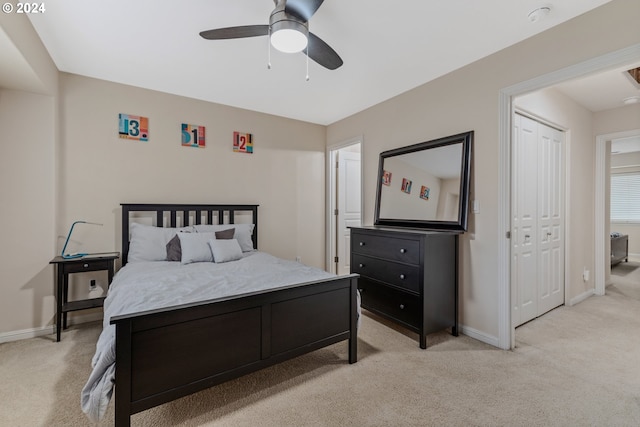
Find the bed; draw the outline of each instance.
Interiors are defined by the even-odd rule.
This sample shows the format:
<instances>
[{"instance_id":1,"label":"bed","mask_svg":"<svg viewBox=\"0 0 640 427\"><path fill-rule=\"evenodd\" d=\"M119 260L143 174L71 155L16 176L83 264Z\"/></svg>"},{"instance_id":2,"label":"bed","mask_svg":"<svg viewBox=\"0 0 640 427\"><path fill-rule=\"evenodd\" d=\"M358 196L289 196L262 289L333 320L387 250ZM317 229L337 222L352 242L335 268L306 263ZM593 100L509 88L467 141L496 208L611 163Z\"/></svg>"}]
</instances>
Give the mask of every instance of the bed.
<instances>
[{"instance_id":1,"label":"bed","mask_svg":"<svg viewBox=\"0 0 640 427\"><path fill-rule=\"evenodd\" d=\"M204 262L183 264L170 261L129 262L138 248L130 244L130 233L142 227L138 222L151 219L153 223L146 226L156 234L191 227L198 229L188 238L204 238L209 226L221 230L234 226L236 235L248 227L235 220L249 216L251 248L257 248L258 205L142 204L122 204L122 269L116 274L105 302L103 328L92 363L93 371L82 394L82 408L92 420L104 413L115 384L115 426L130 426L131 415L221 383L341 341L348 341L348 363L357 362L357 328L359 307L356 275L336 276L292 261L282 260L256 250L243 251L241 258L226 263ZM209 285L195 292L196 284L215 279L215 286ZM180 233L184 259L187 248L185 233ZM199 292L213 292L214 297L200 298ZM225 286L235 289L231 294L223 290ZM218 261L213 243L210 239L211 250ZM245 234L237 239L240 243L248 238Z\"/></svg>"}]
</instances>

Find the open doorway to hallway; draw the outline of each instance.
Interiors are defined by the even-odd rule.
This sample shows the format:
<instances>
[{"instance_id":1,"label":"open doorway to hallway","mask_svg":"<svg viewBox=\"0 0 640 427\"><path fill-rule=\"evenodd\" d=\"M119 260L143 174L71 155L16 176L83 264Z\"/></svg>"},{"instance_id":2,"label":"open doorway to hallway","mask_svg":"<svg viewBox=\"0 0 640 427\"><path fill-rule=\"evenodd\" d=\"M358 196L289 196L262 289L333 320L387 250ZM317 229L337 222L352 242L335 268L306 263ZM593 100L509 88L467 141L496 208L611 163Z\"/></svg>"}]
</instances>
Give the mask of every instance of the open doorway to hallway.
<instances>
[{"instance_id":1,"label":"open doorway to hallway","mask_svg":"<svg viewBox=\"0 0 640 427\"><path fill-rule=\"evenodd\" d=\"M362 219L362 173L361 160L362 150L361 137L329 148L328 153L328 183L327 196L328 200L327 255L327 270L338 275L350 274L350 236L349 227L357 227L361 225Z\"/></svg>"},{"instance_id":2,"label":"open doorway to hallway","mask_svg":"<svg viewBox=\"0 0 640 427\"><path fill-rule=\"evenodd\" d=\"M571 218L571 227L567 227L566 246L566 259L567 273L565 302L569 305L576 304L597 293L593 285L600 277L604 277L605 256L605 235L604 204L597 200L604 197L605 191L604 184L597 178L604 173L604 168L598 160L598 150L593 149L596 128L592 122L598 111L586 107L587 117L582 136L575 135L573 124L557 121L565 129L569 129L567 158L569 162L567 197L580 197L578 204L571 198L566 215L567 219ZM499 199L500 211L500 225L498 235L507 239L500 239L499 277L500 297L499 322L499 346L503 348L515 348L515 327L513 322L514 292L510 275L511 251L510 233L511 229L511 148L512 138L511 117L513 113L513 103L517 97L545 90L559 91L561 84L625 67L634 67L640 60L640 45L635 45L517 84L500 90L500 158L499 181L501 186ZM613 120L601 127L609 129L615 124ZM593 236L595 226L595 240L591 238L584 240L585 235ZM566 98L572 98L566 92L562 94ZM585 222L577 227L576 221ZM583 100L574 99L577 105Z\"/></svg>"}]
</instances>

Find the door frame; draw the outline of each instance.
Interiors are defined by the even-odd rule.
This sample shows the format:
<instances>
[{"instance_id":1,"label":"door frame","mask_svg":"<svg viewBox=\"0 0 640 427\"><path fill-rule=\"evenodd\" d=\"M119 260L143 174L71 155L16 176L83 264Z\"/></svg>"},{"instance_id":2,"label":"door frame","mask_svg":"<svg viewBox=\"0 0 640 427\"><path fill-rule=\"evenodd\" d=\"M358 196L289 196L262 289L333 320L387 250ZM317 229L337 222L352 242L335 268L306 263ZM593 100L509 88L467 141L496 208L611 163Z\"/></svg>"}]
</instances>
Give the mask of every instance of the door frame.
<instances>
[{"instance_id":1,"label":"door frame","mask_svg":"<svg viewBox=\"0 0 640 427\"><path fill-rule=\"evenodd\" d=\"M510 174L512 127L511 116L513 112L513 97L546 88L564 81L584 76L593 73L628 64L640 59L640 44L636 44L629 47L608 53L556 71L539 76L504 88L499 91L498 117L499 131L498 210L498 232L497 236L498 246L498 347L505 349L513 349L515 345L515 328L512 324L511 313L511 297L510 264L511 258L510 249L511 243L507 236L510 229L510 214L511 198L510 194L511 172ZM570 250L567 244L565 258ZM568 217L569 211L564 213ZM566 235L566 242L570 241Z\"/></svg>"},{"instance_id":2,"label":"door frame","mask_svg":"<svg viewBox=\"0 0 640 427\"><path fill-rule=\"evenodd\" d=\"M605 295L606 277L607 269L610 264L610 258L605 251L607 240L610 234L610 225L606 222L607 217L606 213L608 206L606 202L606 195L611 191L606 187L607 180L607 176L610 175L610 169L607 169L607 161L610 156L610 150L607 149L607 142L615 139L640 136L640 129L617 132L599 135L596 136L595 179L595 256L594 277L595 285L594 294L600 296Z\"/></svg>"},{"instance_id":3,"label":"door frame","mask_svg":"<svg viewBox=\"0 0 640 427\"><path fill-rule=\"evenodd\" d=\"M364 157L364 140L362 134L335 144L328 145L326 149L326 199L325 204L326 208L325 233L325 270L329 272L336 273L333 259L337 247L336 234L336 218L334 214L336 207L337 194L336 185L337 176L335 164L336 160L336 153L340 150L353 145L360 144L360 150L361 166L360 170L361 178L360 190L361 196L361 216L364 212L363 206L364 204L363 192L364 174L364 166L362 160Z\"/></svg>"}]
</instances>

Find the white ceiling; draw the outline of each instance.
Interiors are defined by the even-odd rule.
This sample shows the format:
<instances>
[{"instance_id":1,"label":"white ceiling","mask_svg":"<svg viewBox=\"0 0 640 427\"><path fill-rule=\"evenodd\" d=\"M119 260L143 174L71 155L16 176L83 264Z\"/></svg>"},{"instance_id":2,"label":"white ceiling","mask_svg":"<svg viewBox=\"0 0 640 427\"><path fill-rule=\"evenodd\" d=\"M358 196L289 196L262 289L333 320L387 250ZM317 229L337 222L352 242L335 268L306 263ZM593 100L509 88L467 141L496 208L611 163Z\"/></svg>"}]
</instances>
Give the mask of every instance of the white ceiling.
<instances>
[{"instance_id":1,"label":"white ceiling","mask_svg":"<svg viewBox=\"0 0 640 427\"><path fill-rule=\"evenodd\" d=\"M640 63L633 64L569 81L555 86L555 88L559 90L593 112L603 111L624 106L623 100L632 96L640 97L640 85L631 76L627 71L632 68L640 67Z\"/></svg>"},{"instance_id":2,"label":"white ceiling","mask_svg":"<svg viewBox=\"0 0 640 427\"><path fill-rule=\"evenodd\" d=\"M268 42L266 37L216 41L204 40L198 34L202 30L239 25L266 24L274 3L270 0L195 0L176 2L149 0L57 0L46 4L46 13L28 16L58 68L62 71L326 125L365 109L504 48L605 3L610 0L556 0L554 4L537 0L404 0L395 2L379 0L326 0L310 21L310 30L334 48L344 61L344 65L333 72L309 61L310 81L305 81L306 63L303 54L284 54L271 49L272 70L267 69ZM543 5L551 6L551 14L534 24L528 20L528 13Z\"/></svg>"}]
</instances>

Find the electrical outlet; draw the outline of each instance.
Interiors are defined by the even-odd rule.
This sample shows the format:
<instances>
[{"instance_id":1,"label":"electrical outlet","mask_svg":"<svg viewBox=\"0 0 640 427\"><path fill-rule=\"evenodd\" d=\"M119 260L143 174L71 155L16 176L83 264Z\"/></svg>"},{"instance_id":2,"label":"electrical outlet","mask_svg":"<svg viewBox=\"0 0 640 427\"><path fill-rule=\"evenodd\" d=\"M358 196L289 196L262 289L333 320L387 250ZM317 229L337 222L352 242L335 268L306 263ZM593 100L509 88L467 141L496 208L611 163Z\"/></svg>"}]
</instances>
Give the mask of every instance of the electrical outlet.
<instances>
[{"instance_id":1,"label":"electrical outlet","mask_svg":"<svg viewBox=\"0 0 640 427\"><path fill-rule=\"evenodd\" d=\"M300 256L296 256L295 258L296 262L301 262L301 258Z\"/></svg>"},{"instance_id":2,"label":"electrical outlet","mask_svg":"<svg viewBox=\"0 0 640 427\"><path fill-rule=\"evenodd\" d=\"M590 271L588 269L584 268L583 273L583 281L587 282L588 280L589 282Z\"/></svg>"}]
</instances>

